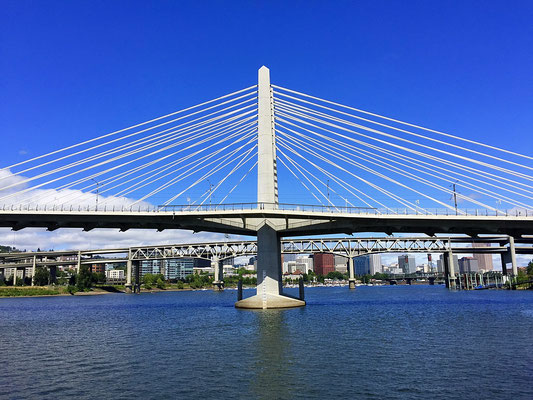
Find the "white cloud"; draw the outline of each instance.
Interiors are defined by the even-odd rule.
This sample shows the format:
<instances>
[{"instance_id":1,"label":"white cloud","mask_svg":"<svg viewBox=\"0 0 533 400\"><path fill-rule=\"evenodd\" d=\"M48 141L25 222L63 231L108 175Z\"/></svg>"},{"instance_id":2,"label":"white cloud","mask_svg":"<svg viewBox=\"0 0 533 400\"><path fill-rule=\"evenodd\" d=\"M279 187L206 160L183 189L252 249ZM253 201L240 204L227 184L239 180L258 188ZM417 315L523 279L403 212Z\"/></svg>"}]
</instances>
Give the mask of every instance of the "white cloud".
<instances>
[{"instance_id":1,"label":"white cloud","mask_svg":"<svg viewBox=\"0 0 533 400\"><path fill-rule=\"evenodd\" d=\"M102 193L97 194L91 192L72 189L52 189L32 188L26 177L14 174L8 169L2 169L0 172L0 207L5 206L29 206L33 208L37 205L40 207L44 206L51 207L54 205L58 206L78 208L95 207L98 202L98 208L128 207L137 201L136 199L125 197L106 196ZM150 203L143 201L135 204L135 207L140 206L141 208L152 207Z\"/></svg>"},{"instance_id":2,"label":"white cloud","mask_svg":"<svg viewBox=\"0 0 533 400\"><path fill-rule=\"evenodd\" d=\"M194 235L191 231L177 230L167 230L160 232L153 230L130 230L120 233L118 229L96 229L86 232L79 229L65 228L50 232L42 228L28 228L15 232L7 228L0 228L0 244L15 247L22 250L51 249L58 250L116 248L145 245L174 244L200 242L224 241L226 237L222 234L200 232ZM98 199L98 209L128 207L137 200L125 197L116 197L70 189L57 190L53 189L33 189L25 182L25 177L13 174L9 169L1 169L0 174L0 205L15 206L31 204L32 209L37 203L41 208L45 204L49 207L62 204L68 210L72 205L73 209L90 207L94 208ZM143 208L152 206L147 202L139 202L134 205ZM20 190L28 190L20 195ZM232 236L230 240L238 237Z\"/></svg>"}]
</instances>

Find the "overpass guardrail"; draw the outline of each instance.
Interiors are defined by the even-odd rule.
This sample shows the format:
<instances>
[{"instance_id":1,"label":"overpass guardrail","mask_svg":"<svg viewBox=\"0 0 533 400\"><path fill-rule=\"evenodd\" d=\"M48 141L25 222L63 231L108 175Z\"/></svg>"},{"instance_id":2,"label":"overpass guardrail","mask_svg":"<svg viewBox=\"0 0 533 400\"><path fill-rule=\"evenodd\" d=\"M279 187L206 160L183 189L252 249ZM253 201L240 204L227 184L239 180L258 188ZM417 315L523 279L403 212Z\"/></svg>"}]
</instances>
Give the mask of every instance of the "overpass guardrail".
<instances>
[{"instance_id":1,"label":"overpass guardrail","mask_svg":"<svg viewBox=\"0 0 533 400\"><path fill-rule=\"evenodd\" d=\"M495 209L461 208L455 209L424 208L420 207L416 209L408 208L380 208L349 206L321 205L296 204L292 203L250 203L203 204L199 205L192 204L182 205L114 206L102 205L98 206L52 205L43 204L27 205L4 204L0 210L4 212L15 212L19 211L28 212L101 212L109 213L118 212L137 212L141 213L154 212L193 212L262 210L269 211L276 210L283 211L312 212L338 214L371 215L411 215L474 216L521 217L533 217L533 209L517 208L501 210Z\"/></svg>"}]
</instances>

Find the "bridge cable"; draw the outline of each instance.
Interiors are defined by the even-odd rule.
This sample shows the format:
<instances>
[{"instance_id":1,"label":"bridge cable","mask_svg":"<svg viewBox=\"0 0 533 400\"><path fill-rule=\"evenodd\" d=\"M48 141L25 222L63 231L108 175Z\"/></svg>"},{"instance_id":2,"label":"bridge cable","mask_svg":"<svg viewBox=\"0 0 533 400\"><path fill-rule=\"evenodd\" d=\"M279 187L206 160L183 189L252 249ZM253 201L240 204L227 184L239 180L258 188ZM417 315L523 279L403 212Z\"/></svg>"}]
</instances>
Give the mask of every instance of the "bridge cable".
<instances>
[{"instance_id":1,"label":"bridge cable","mask_svg":"<svg viewBox=\"0 0 533 400\"><path fill-rule=\"evenodd\" d=\"M108 137L112 136L125 131L132 129L181 113L227 98L256 88L258 86L254 85L225 95L190 107L161 116L151 120L147 121L125 128L76 144L36 157L11 165L4 168L10 169L17 166L39 159L64 151L89 143Z\"/></svg>"},{"instance_id":2,"label":"bridge cable","mask_svg":"<svg viewBox=\"0 0 533 400\"><path fill-rule=\"evenodd\" d=\"M516 156L533 160L533 157L511 151L494 146L464 138L454 135L420 126L384 116L359 109L313 96L292 90L275 85L271 85L273 88L282 90L305 97L347 109L376 117L390 121L434 133L473 144L474 144ZM368 121L379 125L376 121L368 120ZM281 94L280 92L274 91L274 93ZM392 129L398 129L394 127L389 127ZM300 102L305 100L299 99Z\"/></svg>"}]
</instances>

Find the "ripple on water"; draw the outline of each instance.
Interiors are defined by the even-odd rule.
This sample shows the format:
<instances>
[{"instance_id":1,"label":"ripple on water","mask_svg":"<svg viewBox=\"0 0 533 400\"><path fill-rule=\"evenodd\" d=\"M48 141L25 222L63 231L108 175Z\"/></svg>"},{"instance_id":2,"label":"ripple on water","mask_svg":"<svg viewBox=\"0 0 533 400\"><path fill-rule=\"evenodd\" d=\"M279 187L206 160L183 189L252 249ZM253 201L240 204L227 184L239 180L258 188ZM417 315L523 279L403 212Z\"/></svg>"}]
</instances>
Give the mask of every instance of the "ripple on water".
<instances>
[{"instance_id":1,"label":"ripple on water","mask_svg":"<svg viewBox=\"0 0 533 400\"><path fill-rule=\"evenodd\" d=\"M532 399L533 391L530 378L533 374L533 292L488 291L452 292L437 286L358 287L354 292L344 288L314 288L305 290L308 307L290 310L245 311L234 309L235 291L215 292L174 292L134 296L118 295L0 300L0 397L23 399L46 398L166 398L321 399L326 398L401 399Z\"/></svg>"}]
</instances>

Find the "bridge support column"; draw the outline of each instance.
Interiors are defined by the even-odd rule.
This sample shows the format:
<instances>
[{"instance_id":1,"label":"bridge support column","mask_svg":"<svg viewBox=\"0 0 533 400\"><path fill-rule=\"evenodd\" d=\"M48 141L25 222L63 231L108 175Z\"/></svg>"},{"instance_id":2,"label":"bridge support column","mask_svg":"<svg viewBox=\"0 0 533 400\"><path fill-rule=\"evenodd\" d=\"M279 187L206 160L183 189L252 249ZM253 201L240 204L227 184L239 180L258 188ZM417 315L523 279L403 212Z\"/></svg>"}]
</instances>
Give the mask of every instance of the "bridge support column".
<instances>
[{"instance_id":1,"label":"bridge support column","mask_svg":"<svg viewBox=\"0 0 533 400\"><path fill-rule=\"evenodd\" d=\"M450 249L449 251L445 253L444 261L445 267L445 279L446 287L449 288L455 288L456 281L455 273L455 269L454 262L453 253Z\"/></svg>"},{"instance_id":2,"label":"bridge support column","mask_svg":"<svg viewBox=\"0 0 533 400\"><path fill-rule=\"evenodd\" d=\"M34 286L34 280L36 272L36 255L34 255L32 261L32 273L31 286Z\"/></svg>"},{"instance_id":3,"label":"bridge support column","mask_svg":"<svg viewBox=\"0 0 533 400\"><path fill-rule=\"evenodd\" d=\"M354 266L354 262L353 257L351 254L348 259L348 263L349 281L349 289L355 289L355 281Z\"/></svg>"},{"instance_id":4,"label":"bridge support column","mask_svg":"<svg viewBox=\"0 0 533 400\"><path fill-rule=\"evenodd\" d=\"M501 258L502 270L502 275L507 276L508 274L507 268L508 256L509 256L508 253L502 253L500 254Z\"/></svg>"},{"instance_id":5,"label":"bridge support column","mask_svg":"<svg viewBox=\"0 0 533 400\"><path fill-rule=\"evenodd\" d=\"M125 292L128 293L132 293L132 267L131 252L131 248L128 253L127 268L126 275L126 279Z\"/></svg>"},{"instance_id":6,"label":"bridge support column","mask_svg":"<svg viewBox=\"0 0 533 400\"><path fill-rule=\"evenodd\" d=\"M50 275L50 282L51 284L55 284L57 281L57 266L51 266L49 267Z\"/></svg>"},{"instance_id":7,"label":"bridge support column","mask_svg":"<svg viewBox=\"0 0 533 400\"><path fill-rule=\"evenodd\" d=\"M518 274L516 258L515 245L514 237L513 236L509 236L509 248L510 256L512 267L512 274L515 278Z\"/></svg>"},{"instance_id":8,"label":"bridge support column","mask_svg":"<svg viewBox=\"0 0 533 400\"><path fill-rule=\"evenodd\" d=\"M214 271L214 275L213 288L216 291L220 291L224 289L223 274L223 268L222 263L217 256L214 256L211 261L211 267Z\"/></svg>"},{"instance_id":9,"label":"bridge support column","mask_svg":"<svg viewBox=\"0 0 533 400\"><path fill-rule=\"evenodd\" d=\"M77 267L76 271L78 275L79 274L81 270L81 253L82 252L78 251L77 258Z\"/></svg>"},{"instance_id":10,"label":"bridge support column","mask_svg":"<svg viewBox=\"0 0 533 400\"><path fill-rule=\"evenodd\" d=\"M135 278L134 293L140 294L141 290L140 265L140 261L135 261L135 263L132 262L134 268L135 274Z\"/></svg>"},{"instance_id":11,"label":"bridge support column","mask_svg":"<svg viewBox=\"0 0 533 400\"><path fill-rule=\"evenodd\" d=\"M12 282L13 281L12 285L15 286L16 286L17 278L17 272L18 272L16 267L14 267L13 270L14 271L12 276L13 276Z\"/></svg>"},{"instance_id":12,"label":"bridge support column","mask_svg":"<svg viewBox=\"0 0 533 400\"><path fill-rule=\"evenodd\" d=\"M239 301L234 305L238 308L255 309L280 308L287 308L304 306L306 302L297 298L283 294L282 283L281 252L281 246L280 239L275 229L266 224L257 231L257 293L253 296Z\"/></svg>"}]
</instances>

